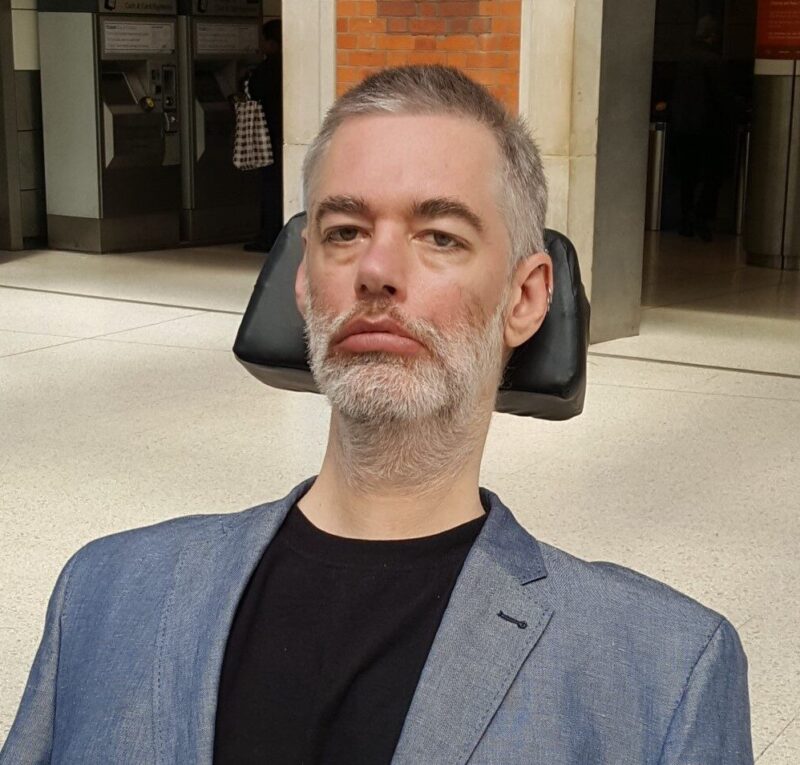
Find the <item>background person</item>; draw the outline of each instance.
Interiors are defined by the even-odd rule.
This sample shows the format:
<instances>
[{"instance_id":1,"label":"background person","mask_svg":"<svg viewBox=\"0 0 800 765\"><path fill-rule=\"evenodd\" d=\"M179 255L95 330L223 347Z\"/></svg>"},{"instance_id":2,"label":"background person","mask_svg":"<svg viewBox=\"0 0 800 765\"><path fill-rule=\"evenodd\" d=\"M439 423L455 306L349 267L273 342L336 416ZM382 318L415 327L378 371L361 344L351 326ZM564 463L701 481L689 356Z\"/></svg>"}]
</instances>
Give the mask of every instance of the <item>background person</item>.
<instances>
[{"instance_id":1,"label":"background person","mask_svg":"<svg viewBox=\"0 0 800 765\"><path fill-rule=\"evenodd\" d=\"M705 241L711 241L713 236L712 226L716 217L720 187L727 171L735 137L735 99L720 48L721 42L718 19L710 13L699 19L688 59L680 63L677 69L670 102L672 140L680 185L681 217L679 234L689 237L696 235Z\"/></svg>"},{"instance_id":2,"label":"background person","mask_svg":"<svg viewBox=\"0 0 800 765\"><path fill-rule=\"evenodd\" d=\"M244 250L267 252L272 246L283 225L283 108L282 85L282 41L281 20L273 19L264 24L262 30L262 43L263 61L253 72L247 82L250 96L261 103L269 130L274 160L272 165L261 168L262 188L261 232L258 238L244 246Z\"/></svg>"}]
</instances>

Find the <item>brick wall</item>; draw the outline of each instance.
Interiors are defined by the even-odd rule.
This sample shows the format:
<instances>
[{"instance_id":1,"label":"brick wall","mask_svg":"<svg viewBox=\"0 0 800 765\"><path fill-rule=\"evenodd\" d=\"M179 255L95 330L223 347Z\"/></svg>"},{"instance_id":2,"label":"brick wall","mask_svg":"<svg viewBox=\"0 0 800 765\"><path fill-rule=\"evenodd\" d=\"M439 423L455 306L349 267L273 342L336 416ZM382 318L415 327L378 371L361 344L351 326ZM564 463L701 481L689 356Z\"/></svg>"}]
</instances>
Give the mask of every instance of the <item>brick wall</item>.
<instances>
[{"instance_id":1,"label":"brick wall","mask_svg":"<svg viewBox=\"0 0 800 765\"><path fill-rule=\"evenodd\" d=\"M431 63L447 64L461 68L475 80L484 84L515 113L518 107L521 0L337 0L337 93L341 94L368 74L386 66Z\"/></svg>"}]
</instances>

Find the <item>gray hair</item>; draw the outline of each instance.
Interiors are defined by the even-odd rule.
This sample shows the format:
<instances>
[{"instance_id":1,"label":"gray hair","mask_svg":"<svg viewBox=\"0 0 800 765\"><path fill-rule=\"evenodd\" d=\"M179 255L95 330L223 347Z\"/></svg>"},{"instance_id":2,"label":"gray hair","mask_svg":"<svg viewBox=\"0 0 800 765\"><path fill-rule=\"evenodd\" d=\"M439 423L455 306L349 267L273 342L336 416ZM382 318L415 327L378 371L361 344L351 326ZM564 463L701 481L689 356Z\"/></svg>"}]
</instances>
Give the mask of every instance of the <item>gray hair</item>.
<instances>
[{"instance_id":1,"label":"gray hair","mask_svg":"<svg viewBox=\"0 0 800 765\"><path fill-rule=\"evenodd\" d=\"M310 146L303 164L304 206L309 208L319 166L335 132L345 120L351 117L378 114L447 114L472 119L490 129L497 142L502 159L500 206L504 215L511 244L511 263L512 267L530 255L544 250L544 224L547 202L547 186L540 155L524 121L512 115L484 88L457 69L440 65L418 65L384 69L368 77L338 99L327 113L319 133Z\"/></svg>"}]
</instances>

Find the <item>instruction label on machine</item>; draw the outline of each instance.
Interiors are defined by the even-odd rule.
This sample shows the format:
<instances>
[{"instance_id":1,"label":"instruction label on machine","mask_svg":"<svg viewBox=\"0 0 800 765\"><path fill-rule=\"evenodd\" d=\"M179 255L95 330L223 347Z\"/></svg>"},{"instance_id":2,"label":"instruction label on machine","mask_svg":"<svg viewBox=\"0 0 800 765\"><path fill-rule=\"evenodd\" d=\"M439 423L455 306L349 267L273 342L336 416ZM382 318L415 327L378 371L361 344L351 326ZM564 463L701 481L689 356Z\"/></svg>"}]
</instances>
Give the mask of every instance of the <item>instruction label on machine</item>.
<instances>
[{"instance_id":1,"label":"instruction label on machine","mask_svg":"<svg viewBox=\"0 0 800 765\"><path fill-rule=\"evenodd\" d=\"M173 23L119 21L104 21L103 26L103 41L104 53L172 53L175 49L175 28Z\"/></svg>"},{"instance_id":2,"label":"instruction label on machine","mask_svg":"<svg viewBox=\"0 0 800 765\"><path fill-rule=\"evenodd\" d=\"M209 23L199 22L196 27L197 54L240 53L257 53L259 49L259 27L253 24Z\"/></svg>"}]
</instances>

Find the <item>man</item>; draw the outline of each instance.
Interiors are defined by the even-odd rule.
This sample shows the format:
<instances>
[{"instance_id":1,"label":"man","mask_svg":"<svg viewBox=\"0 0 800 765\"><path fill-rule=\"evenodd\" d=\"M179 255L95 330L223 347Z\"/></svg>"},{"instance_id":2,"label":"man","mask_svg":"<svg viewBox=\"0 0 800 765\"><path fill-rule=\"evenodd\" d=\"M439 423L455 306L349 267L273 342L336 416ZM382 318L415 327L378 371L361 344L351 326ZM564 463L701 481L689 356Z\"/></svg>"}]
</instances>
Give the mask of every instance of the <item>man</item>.
<instances>
[{"instance_id":1,"label":"man","mask_svg":"<svg viewBox=\"0 0 800 765\"><path fill-rule=\"evenodd\" d=\"M610 564L589 564L534 540L495 495L478 487L479 466L504 361L539 328L548 310L552 271L542 240L546 193L540 158L524 127L470 79L445 67L408 67L375 74L335 103L307 156L303 172L309 223L295 291L306 318L312 371L331 404L329 443L320 473L278 501L230 516L194 516L92 542L66 565L51 601L43 639L2 762L193 763L458 763L512 765L585 763L738 765L752 762L745 659L734 629L722 617L659 583Z\"/></svg>"}]
</instances>

